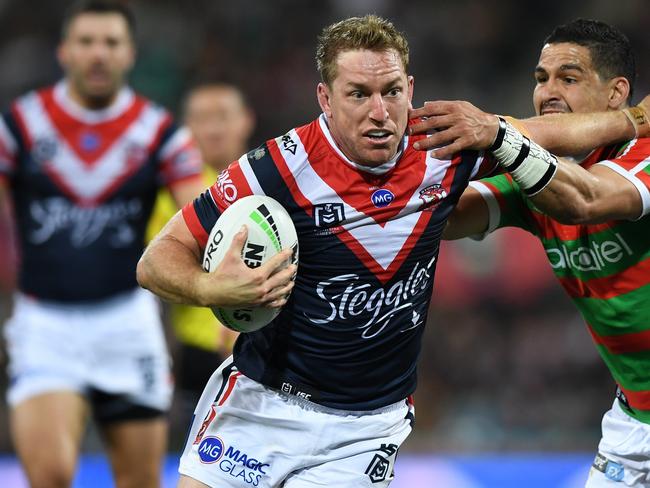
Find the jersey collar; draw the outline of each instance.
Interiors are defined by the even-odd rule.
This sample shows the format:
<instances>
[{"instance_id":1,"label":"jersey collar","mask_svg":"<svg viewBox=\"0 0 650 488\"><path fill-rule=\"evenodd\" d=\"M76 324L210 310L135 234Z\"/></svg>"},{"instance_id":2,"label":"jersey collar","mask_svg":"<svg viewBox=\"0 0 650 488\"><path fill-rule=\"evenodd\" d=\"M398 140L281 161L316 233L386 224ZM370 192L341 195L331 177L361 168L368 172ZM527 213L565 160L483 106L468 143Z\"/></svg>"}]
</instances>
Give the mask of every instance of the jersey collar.
<instances>
[{"instance_id":1,"label":"jersey collar","mask_svg":"<svg viewBox=\"0 0 650 488\"><path fill-rule=\"evenodd\" d=\"M135 96L133 92L130 88L126 87L121 88L112 104L104 109L96 110L91 110L83 107L76 102L69 96L68 83L65 79L60 81L55 85L53 96L57 104L71 116L85 123L92 124L101 123L116 118L125 112L131 105Z\"/></svg>"}]
</instances>

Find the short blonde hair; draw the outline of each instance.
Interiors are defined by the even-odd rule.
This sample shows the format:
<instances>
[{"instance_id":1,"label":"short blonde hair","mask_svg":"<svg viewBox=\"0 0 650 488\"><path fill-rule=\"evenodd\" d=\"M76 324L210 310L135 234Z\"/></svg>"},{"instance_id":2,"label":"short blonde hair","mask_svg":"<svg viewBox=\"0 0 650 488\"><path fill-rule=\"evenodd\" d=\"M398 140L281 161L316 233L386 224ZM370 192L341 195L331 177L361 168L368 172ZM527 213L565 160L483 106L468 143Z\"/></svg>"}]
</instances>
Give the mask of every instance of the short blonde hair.
<instances>
[{"instance_id":1,"label":"short blonde hair","mask_svg":"<svg viewBox=\"0 0 650 488\"><path fill-rule=\"evenodd\" d=\"M409 56L408 43L404 35L396 29L392 23L376 15L367 15L362 17L352 17L325 27L318 39L316 54L316 63L323 82L330 85L337 75L337 59L340 53L345 51L365 49L375 51L383 51L396 50L402 62L405 72L408 68Z\"/></svg>"}]
</instances>

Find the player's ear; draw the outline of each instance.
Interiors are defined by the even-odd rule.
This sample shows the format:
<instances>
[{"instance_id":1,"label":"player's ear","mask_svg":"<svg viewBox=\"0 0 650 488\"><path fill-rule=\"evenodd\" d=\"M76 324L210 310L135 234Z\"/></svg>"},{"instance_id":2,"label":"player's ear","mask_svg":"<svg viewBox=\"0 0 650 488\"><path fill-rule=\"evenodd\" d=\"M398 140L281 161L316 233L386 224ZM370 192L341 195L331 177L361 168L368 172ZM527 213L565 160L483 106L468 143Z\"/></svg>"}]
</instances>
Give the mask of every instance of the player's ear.
<instances>
[{"instance_id":1,"label":"player's ear","mask_svg":"<svg viewBox=\"0 0 650 488\"><path fill-rule=\"evenodd\" d=\"M413 110L412 101L414 90L414 77L412 76L408 76L407 78L408 86L408 90L407 95L408 93L409 108Z\"/></svg>"},{"instance_id":2,"label":"player's ear","mask_svg":"<svg viewBox=\"0 0 650 488\"><path fill-rule=\"evenodd\" d=\"M332 113L330 102L330 92L329 88L326 84L321 82L317 87L317 98L321 109L328 119L331 119Z\"/></svg>"},{"instance_id":3,"label":"player's ear","mask_svg":"<svg viewBox=\"0 0 650 488\"><path fill-rule=\"evenodd\" d=\"M60 66L61 66L64 70L67 65L67 50L65 45L65 41L62 41L58 46L57 48L56 55Z\"/></svg>"},{"instance_id":4,"label":"player's ear","mask_svg":"<svg viewBox=\"0 0 650 488\"><path fill-rule=\"evenodd\" d=\"M609 82L610 86L608 108L613 110L617 110L623 107L627 101L630 93L630 84L626 77L616 77Z\"/></svg>"}]
</instances>

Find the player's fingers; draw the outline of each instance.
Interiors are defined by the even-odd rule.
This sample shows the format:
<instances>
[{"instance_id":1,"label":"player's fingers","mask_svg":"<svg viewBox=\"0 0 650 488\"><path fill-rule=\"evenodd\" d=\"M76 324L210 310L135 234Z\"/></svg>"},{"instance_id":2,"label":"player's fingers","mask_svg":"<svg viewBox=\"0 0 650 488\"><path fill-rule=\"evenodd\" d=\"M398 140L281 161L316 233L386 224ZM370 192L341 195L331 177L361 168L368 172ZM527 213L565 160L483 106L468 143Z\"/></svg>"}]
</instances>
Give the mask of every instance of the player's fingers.
<instances>
[{"instance_id":1,"label":"player's fingers","mask_svg":"<svg viewBox=\"0 0 650 488\"><path fill-rule=\"evenodd\" d=\"M432 135L443 130L453 127L457 122L456 118L452 115L438 115L420 121L409 126L409 134L420 134L425 133L428 135Z\"/></svg>"},{"instance_id":2,"label":"player's fingers","mask_svg":"<svg viewBox=\"0 0 650 488\"><path fill-rule=\"evenodd\" d=\"M283 249L282 251L271 258L259 268L265 279L267 279L271 276L279 272L279 270L283 269L287 264L291 262L292 250L290 249Z\"/></svg>"},{"instance_id":3,"label":"player's fingers","mask_svg":"<svg viewBox=\"0 0 650 488\"><path fill-rule=\"evenodd\" d=\"M294 283L295 282L291 281L284 285L275 288L265 296L262 306L268 306L275 307L284 305L288 299L294 287Z\"/></svg>"},{"instance_id":4,"label":"player's fingers","mask_svg":"<svg viewBox=\"0 0 650 488\"><path fill-rule=\"evenodd\" d=\"M466 148L467 144L464 143L462 139L458 139L452 143L438 148L432 149L432 156L438 159L443 160L452 159L454 155Z\"/></svg>"},{"instance_id":5,"label":"player's fingers","mask_svg":"<svg viewBox=\"0 0 650 488\"><path fill-rule=\"evenodd\" d=\"M449 102L443 101L428 101L424 102L423 106L413 109L409 111L409 118L425 117L429 117L439 115L443 115L448 113Z\"/></svg>"},{"instance_id":6,"label":"player's fingers","mask_svg":"<svg viewBox=\"0 0 650 488\"><path fill-rule=\"evenodd\" d=\"M296 272L296 265L290 265L279 270L267 279L266 283L269 289L274 289L285 286L292 281Z\"/></svg>"},{"instance_id":7,"label":"player's fingers","mask_svg":"<svg viewBox=\"0 0 650 488\"><path fill-rule=\"evenodd\" d=\"M435 149L446 146L455 142L459 137L457 131L451 127L447 127L446 129L441 129L414 143L414 148L417 150L426 150Z\"/></svg>"}]
</instances>

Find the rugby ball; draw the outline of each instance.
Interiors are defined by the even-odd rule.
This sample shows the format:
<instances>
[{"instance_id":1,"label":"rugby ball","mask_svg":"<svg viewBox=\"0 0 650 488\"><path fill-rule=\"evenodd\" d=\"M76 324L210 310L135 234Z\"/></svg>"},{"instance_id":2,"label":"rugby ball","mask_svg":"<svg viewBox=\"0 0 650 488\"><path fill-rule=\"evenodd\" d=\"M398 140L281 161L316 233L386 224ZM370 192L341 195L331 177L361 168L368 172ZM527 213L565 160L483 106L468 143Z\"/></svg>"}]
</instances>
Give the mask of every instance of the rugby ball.
<instances>
[{"instance_id":1,"label":"rugby ball","mask_svg":"<svg viewBox=\"0 0 650 488\"><path fill-rule=\"evenodd\" d=\"M237 200L223 212L210 232L203 258L203 269L208 272L214 271L224 257L232 242L234 235L240 230L242 225L246 225L248 229L248 237L242 251L242 260L251 268L258 267L285 248L293 248L292 263L298 263L298 239L294 224L286 210L274 199L266 196L252 195ZM211 307L214 314L223 325L237 332L249 332L257 330L268 324L279 314L280 310L266 307L242 308L220 307Z\"/></svg>"}]
</instances>

